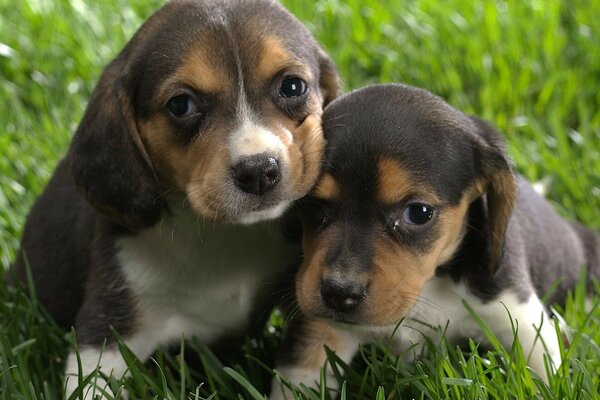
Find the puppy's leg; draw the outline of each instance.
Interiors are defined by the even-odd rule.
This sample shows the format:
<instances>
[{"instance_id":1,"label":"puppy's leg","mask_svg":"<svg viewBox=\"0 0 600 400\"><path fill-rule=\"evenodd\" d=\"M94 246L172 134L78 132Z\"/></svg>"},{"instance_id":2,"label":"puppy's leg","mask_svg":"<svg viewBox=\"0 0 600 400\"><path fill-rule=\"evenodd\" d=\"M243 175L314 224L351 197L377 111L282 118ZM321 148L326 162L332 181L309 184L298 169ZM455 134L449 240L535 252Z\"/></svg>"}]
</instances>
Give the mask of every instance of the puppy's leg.
<instances>
[{"instance_id":1,"label":"puppy's leg","mask_svg":"<svg viewBox=\"0 0 600 400\"><path fill-rule=\"evenodd\" d=\"M279 352L276 368L281 375L295 385L304 384L308 386L313 386L319 382L321 369L325 366L326 358L325 346L329 347L344 363L349 363L357 352L360 341L359 337L351 332L339 330L333 327L326 322L321 320L304 321L300 320L295 320L288 326L283 345ZM293 399L291 392L274 377L272 384L271 394L268 399L274 400ZM333 387L334 376L332 370L328 366L327 371L327 382L330 389L337 391L337 387Z\"/></svg>"},{"instance_id":2,"label":"puppy's leg","mask_svg":"<svg viewBox=\"0 0 600 400\"><path fill-rule=\"evenodd\" d=\"M111 345L106 348L98 347L85 347L80 349L79 354L81 363L82 379L84 379L97 368L103 373L110 376L111 375L119 378L123 377L127 368L126 364L116 345ZM79 367L76 354L73 350L69 355L65 372L66 388L66 399L79 389ZM102 392L108 392L112 394L105 379L101 375L96 375L89 383L82 388L81 395L77 397L83 400L90 400L96 397L104 398Z\"/></svg>"},{"instance_id":3,"label":"puppy's leg","mask_svg":"<svg viewBox=\"0 0 600 400\"><path fill-rule=\"evenodd\" d=\"M518 336L524 352L524 355L528 357L528 364L541 376L547 381L548 379L544 362L545 354L551 362L551 368L558 369L562 362L560 355L560 349L557 334L552 320L546 312L540 300L535 293L532 293L528 301L517 309L512 317L520 321L519 326Z\"/></svg>"},{"instance_id":4,"label":"puppy's leg","mask_svg":"<svg viewBox=\"0 0 600 400\"><path fill-rule=\"evenodd\" d=\"M99 345L84 345L79 348L79 354L81 365L82 379L84 379L97 369L107 376L113 376L120 379L126 375L128 367L115 342L105 346ZM140 360L145 361L160 343L155 340L151 332L139 332L124 341L127 346ZM79 387L79 367L76 353L72 351L68 357L65 372L65 393L67 398L77 391ZM113 394L106 381L99 373L86 385L81 389L82 396L79 400L92 400L97 396L102 399L106 398L103 393Z\"/></svg>"},{"instance_id":5,"label":"puppy's leg","mask_svg":"<svg viewBox=\"0 0 600 400\"><path fill-rule=\"evenodd\" d=\"M547 377L544 359L546 355L555 369L561 366L559 342L552 321L546 312L540 300L534 292L526 302L519 302L516 295L511 293L501 296L495 304L497 306L488 306L492 312L485 320L494 331L498 338L507 349L511 347L513 340L513 322L518 329L517 334L525 357L527 357L529 366L547 381Z\"/></svg>"}]
</instances>

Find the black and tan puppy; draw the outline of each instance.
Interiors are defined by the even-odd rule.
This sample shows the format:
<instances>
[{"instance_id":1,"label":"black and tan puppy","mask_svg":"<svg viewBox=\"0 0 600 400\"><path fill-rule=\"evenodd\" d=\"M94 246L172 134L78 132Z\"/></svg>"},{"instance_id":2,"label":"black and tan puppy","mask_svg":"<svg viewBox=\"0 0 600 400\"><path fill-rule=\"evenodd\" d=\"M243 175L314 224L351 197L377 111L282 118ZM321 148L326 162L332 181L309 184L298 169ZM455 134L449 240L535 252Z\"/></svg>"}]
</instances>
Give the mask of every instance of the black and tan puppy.
<instances>
[{"instance_id":1,"label":"black and tan puppy","mask_svg":"<svg viewBox=\"0 0 600 400\"><path fill-rule=\"evenodd\" d=\"M333 65L304 26L273 0L181 0L168 3L148 20L102 74L65 159L61 161L49 185L29 214L14 274L24 281L28 264L39 298L62 327L76 327L84 375L99 367L106 374L122 375L127 367L113 341L113 327L140 359L145 360L158 345L194 335L211 344L223 336L246 329L252 311L266 291L265 282L276 281L296 250L284 242L277 223L261 222L279 217L292 201L306 195L317 179L324 146L320 122L323 105L337 95L340 81ZM66 368L68 394L78 387L76 355L70 355Z\"/></svg>"},{"instance_id":2,"label":"black and tan puppy","mask_svg":"<svg viewBox=\"0 0 600 400\"><path fill-rule=\"evenodd\" d=\"M323 125L328 146L320 180L311 194L297 204L302 223L304 260L297 276L297 297L304 317L289 330L287 357L280 359L279 370L293 381L310 384L317 380L325 359L324 345L328 346L347 362L356 353L358 344L392 332L398 322L404 319L393 339L400 349L422 341L422 334L433 335L436 327L445 328L448 339L470 338L483 339L478 323L471 318L462 301L468 302L506 346L513 342L513 329L509 315L518 322L518 337L531 367L545 377L544 350L556 368L561 362L555 330L540 299L556 281L560 283L549 299L549 304L564 301L565 293L577 282L580 267L586 265L591 276L600 280L600 240L597 234L580 225L560 218L547 202L511 169L500 134L484 122L455 110L439 98L423 90L401 85L380 85L358 90L335 101L324 110Z\"/></svg>"}]
</instances>

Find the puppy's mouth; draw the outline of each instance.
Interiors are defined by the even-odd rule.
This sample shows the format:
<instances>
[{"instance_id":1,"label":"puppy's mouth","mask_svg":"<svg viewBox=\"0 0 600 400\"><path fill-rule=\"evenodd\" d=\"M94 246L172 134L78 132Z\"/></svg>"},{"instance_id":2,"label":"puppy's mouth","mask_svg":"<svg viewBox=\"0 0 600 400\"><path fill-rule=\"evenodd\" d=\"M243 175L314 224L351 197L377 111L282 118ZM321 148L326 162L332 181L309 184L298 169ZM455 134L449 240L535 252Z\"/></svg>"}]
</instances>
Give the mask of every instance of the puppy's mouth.
<instances>
[{"instance_id":1,"label":"puppy's mouth","mask_svg":"<svg viewBox=\"0 0 600 400\"><path fill-rule=\"evenodd\" d=\"M189 204L196 214L205 219L214 221L230 223L251 224L262 221L274 219L280 217L297 197L282 184L280 188L260 196L243 192L230 183L220 190L215 190L205 195L195 195L189 191L187 196Z\"/></svg>"},{"instance_id":2,"label":"puppy's mouth","mask_svg":"<svg viewBox=\"0 0 600 400\"><path fill-rule=\"evenodd\" d=\"M331 325L337 328L349 331L366 332L376 332L385 331L385 332L394 330L398 324L402 322L405 318L400 318L396 321L389 321L389 323L376 323L367 319L345 315L333 315L329 313L325 313L317 318L327 321Z\"/></svg>"},{"instance_id":3,"label":"puppy's mouth","mask_svg":"<svg viewBox=\"0 0 600 400\"><path fill-rule=\"evenodd\" d=\"M256 207L240 215L235 222L238 222L242 224L251 224L265 220L274 219L282 215L289 206L292 200L283 200L285 201L273 202L265 202L260 204Z\"/></svg>"}]
</instances>

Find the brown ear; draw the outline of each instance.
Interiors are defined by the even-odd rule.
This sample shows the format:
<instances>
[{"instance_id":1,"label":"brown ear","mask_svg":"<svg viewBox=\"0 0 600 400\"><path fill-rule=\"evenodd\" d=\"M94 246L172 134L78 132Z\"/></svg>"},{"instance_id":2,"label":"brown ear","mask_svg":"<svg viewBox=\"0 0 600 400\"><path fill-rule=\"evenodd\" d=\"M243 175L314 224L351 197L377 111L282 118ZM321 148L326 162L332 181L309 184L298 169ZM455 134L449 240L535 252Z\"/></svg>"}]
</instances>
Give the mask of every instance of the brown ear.
<instances>
[{"instance_id":1,"label":"brown ear","mask_svg":"<svg viewBox=\"0 0 600 400\"><path fill-rule=\"evenodd\" d=\"M323 106L325 106L342 94L342 82L335 65L331 59L323 50L319 49L319 62L320 76L319 80L320 88L323 99Z\"/></svg>"},{"instance_id":2,"label":"brown ear","mask_svg":"<svg viewBox=\"0 0 600 400\"><path fill-rule=\"evenodd\" d=\"M104 71L87 107L85 114L74 136L68 155L72 177L80 193L98 210L116 222L130 229L135 230L153 225L159 219L162 205L159 196L159 188L150 161L141 141L135 120L131 96L132 81L126 73L126 58L122 53Z\"/></svg>"},{"instance_id":3,"label":"brown ear","mask_svg":"<svg viewBox=\"0 0 600 400\"><path fill-rule=\"evenodd\" d=\"M476 117L471 117L478 129L478 134L483 141L480 145L481 149L478 168L482 171L485 184L490 240L490 264L495 273L503 251L505 234L517 197L517 191L516 178L510 161L505 151L503 138L493 127L486 122Z\"/></svg>"}]
</instances>

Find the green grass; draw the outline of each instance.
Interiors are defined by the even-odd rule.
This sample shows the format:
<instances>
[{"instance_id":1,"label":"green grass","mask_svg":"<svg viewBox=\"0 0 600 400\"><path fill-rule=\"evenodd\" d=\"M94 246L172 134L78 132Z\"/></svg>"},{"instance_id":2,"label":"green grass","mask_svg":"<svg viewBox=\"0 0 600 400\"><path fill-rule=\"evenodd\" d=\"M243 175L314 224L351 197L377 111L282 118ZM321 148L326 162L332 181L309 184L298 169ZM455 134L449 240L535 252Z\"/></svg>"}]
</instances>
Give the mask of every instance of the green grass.
<instances>
[{"instance_id":1,"label":"green grass","mask_svg":"<svg viewBox=\"0 0 600 400\"><path fill-rule=\"evenodd\" d=\"M319 0L312 2L286 0L287 7L307 24L337 63L348 90L373 82L399 81L427 88L461 109L481 116L493 122L508 138L509 150L519 170L531 180L550 179L549 196L562 214L600 229L600 0L471 1L457 0ZM7 268L14 255L27 211L46 183L67 146L103 66L113 57L146 17L162 2L154 0L107 0L103 2L55 0L0 1L0 231L0 268ZM518 348L485 351L472 342L461 350L444 343L428 343L429 353L416 363L407 363L387 352L381 344L363 347L357 366L338 365L336 370L347 379L342 398L492 399L600 399L600 307L586 314L581 290L559 312L567 323L572 346L563 349L567 362L546 385L526 370ZM271 365L281 333L266 331L260 338L250 339L239 352L218 358L195 340L184 342L178 350L156 353L150 363L132 363L132 377L124 382L110 381L115 390L124 383L133 398L185 399L190 398L240 399L266 393L270 375L263 363ZM7 289L0 281L0 399L60 399L64 359L70 339L47 319L32 295Z\"/></svg>"}]
</instances>

